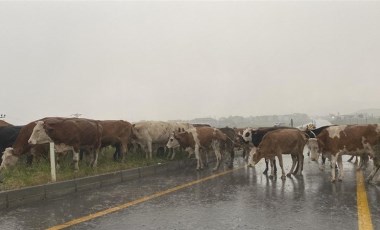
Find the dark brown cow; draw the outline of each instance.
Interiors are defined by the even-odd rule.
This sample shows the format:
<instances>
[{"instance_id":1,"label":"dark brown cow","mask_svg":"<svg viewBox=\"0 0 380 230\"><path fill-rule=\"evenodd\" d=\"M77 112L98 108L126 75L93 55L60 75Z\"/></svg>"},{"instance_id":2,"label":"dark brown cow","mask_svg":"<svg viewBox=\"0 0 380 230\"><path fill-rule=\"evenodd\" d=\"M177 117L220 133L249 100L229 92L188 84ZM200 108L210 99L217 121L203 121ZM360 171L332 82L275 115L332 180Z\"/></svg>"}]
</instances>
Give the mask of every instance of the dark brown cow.
<instances>
[{"instance_id":1,"label":"dark brown cow","mask_svg":"<svg viewBox=\"0 0 380 230\"><path fill-rule=\"evenodd\" d=\"M272 160L277 156L280 166L282 170L282 174L281 178L285 180L285 172L283 166L282 154L291 154L293 163L291 169L287 175L295 174L297 171L294 171L296 165L298 162L297 169L298 167L298 174L301 175L302 173L304 156L303 155L303 149L307 141L307 137L302 131L295 129L281 129L279 130L271 131L265 134L261 142L257 147L256 151L251 151L250 161L248 163L253 166L259 162L262 158L271 159L271 177L274 177L274 172Z\"/></svg>"},{"instance_id":2,"label":"dark brown cow","mask_svg":"<svg viewBox=\"0 0 380 230\"><path fill-rule=\"evenodd\" d=\"M332 165L338 164L339 171L338 176L338 181L343 180L343 170L342 155L355 155L362 156L367 153L372 159L375 155L374 146L375 146L380 144L380 126L375 124L373 125L348 125L332 126L325 129L318 135L316 139L311 139L312 142L317 142L311 152L311 159L316 161L321 153L328 157L331 156L331 161ZM335 182L336 179L335 174L335 170L331 170L331 181Z\"/></svg>"},{"instance_id":3,"label":"dark brown cow","mask_svg":"<svg viewBox=\"0 0 380 230\"><path fill-rule=\"evenodd\" d=\"M187 151L194 151L197 161L197 165L196 169L198 170L203 168L203 163L201 159L200 152L200 148L206 151L210 148L214 150L216 156L217 162L215 168L212 170L218 170L222 156L221 153L221 149L224 148L225 144L228 139L228 137L218 129L209 127L196 127L183 132L177 133L173 133L169 139L167 146L169 148L174 148L180 146Z\"/></svg>"},{"instance_id":4,"label":"dark brown cow","mask_svg":"<svg viewBox=\"0 0 380 230\"><path fill-rule=\"evenodd\" d=\"M97 164L98 153L101 146L101 138L103 129L99 121L79 118L68 118L60 120L53 118L37 122L29 139L28 144L41 144L50 142L54 142L56 144L71 148L73 152L73 158L75 170L79 170L78 162L80 149L90 152L94 154L91 164L95 168Z\"/></svg>"},{"instance_id":5,"label":"dark brown cow","mask_svg":"<svg viewBox=\"0 0 380 230\"><path fill-rule=\"evenodd\" d=\"M102 134L101 143L101 147L112 146L116 147L116 153L115 151L114 158L115 160L119 159L119 156L122 160L124 158L127 152L128 146L127 148L132 132L132 124L126 121L120 120L103 120L105 121L100 121L100 123L103 129Z\"/></svg>"}]
</instances>

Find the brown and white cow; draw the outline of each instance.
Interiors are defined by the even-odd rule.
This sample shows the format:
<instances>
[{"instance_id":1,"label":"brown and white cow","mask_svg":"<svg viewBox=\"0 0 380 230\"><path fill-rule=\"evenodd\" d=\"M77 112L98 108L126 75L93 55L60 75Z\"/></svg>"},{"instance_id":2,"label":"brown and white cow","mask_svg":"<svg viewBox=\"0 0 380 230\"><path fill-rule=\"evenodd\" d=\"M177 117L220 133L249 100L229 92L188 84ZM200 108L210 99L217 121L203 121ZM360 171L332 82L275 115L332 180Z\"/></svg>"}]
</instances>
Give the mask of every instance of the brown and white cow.
<instances>
[{"instance_id":1,"label":"brown and white cow","mask_svg":"<svg viewBox=\"0 0 380 230\"><path fill-rule=\"evenodd\" d=\"M273 159L277 156L280 166L282 170L282 174L281 178L285 180L285 172L283 167L283 163L282 154L290 154L292 157L292 167L287 175L296 174L298 170L298 175L302 175L303 163L304 158L303 154L303 150L305 145L307 141L307 136L301 131L297 129L281 129L268 132L263 136L262 140L256 149L256 151L251 151L248 164L253 166L259 162L262 158L271 159L271 177L274 177ZM297 163L298 163L297 168L295 168Z\"/></svg>"},{"instance_id":2,"label":"brown and white cow","mask_svg":"<svg viewBox=\"0 0 380 230\"><path fill-rule=\"evenodd\" d=\"M101 147L111 146L115 146L116 150L114 157L115 160L118 160L119 156L122 160L124 158L127 152L128 148L128 144L130 141L132 133L132 124L126 121L120 120L103 120L99 121L102 128Z\"/></svg>"},{"instance_id":3,"label":"brown and white cow","mask_svg":"<svg viewBox=\"0 0 380 230\"><path fill-rule=\"evenodd\" d=\"M316 139L310 139L308 144L314 147L311 150L311 160L317 160L320 154L326 155L327 157L331 157L332 166L338 163L339 172L337 177L340 182L343 178L343 170L342 155L354 155L363 156L368 153L371 158L373 158L375 154L374 147L380 144L380 126L375 124L373 125L346 125L332 126L325 129L318 135ZM331 181L335 182L336 178L335 174L335 170L331 170Z\"/></svg>"},{"instance_id":4,"label":"brown and white cow","mask_svg":"<svg viewBox=\"0 0 380 230\"><path fill-rule=\"evenodd\" d=\"M92 161L90 165L96 168L98 155L101 144L102 131L103 129L99 121L80 118L68 118L60 120L53 118L37 122L28 141L29 144L41 144L51 142L53 142L58 145L63 144L66 146L71 147L73 152L73 158L75 170L79 169L78 163L79 159L79 154L80 148L94 154Z\"/></svg>"},{"instance_id":5,"label":"brown and white cow","mask_svg":"<svg viewBox=\"0 0 380 230\"><path fill-rule=\"evenodd\" d=\"M133 125L132 129L133 137L134 141L140 145L146 154L146 158L153 159L153 153L160 147L164 147L168 141L171 134L172 133L179 130L186 130L193 127L191 124L185 123L170 122L156 121L144 121L142 122L138 122ZM174 155L171 157L174 158Z\"/></svg>"},{"instance_id":6,"label":"brown and white cow","mask_svg":"<svg viewBox=\"0 0 380 230\"><path fill-rule=\"evenodd\" d=\"M211 149L214 151L217 161L216 165L213 170L217 170L220 164L222 156L221 152L223 149L228 138L227 136L218 129L209 127L196 127L188 130L187 131L178 133L174 132L169 139L167 143L167 148L174 148L180 146L187 151L194 151L197 161L197 165L196 169L198 170L204 167L200 154L200 149L207 151Z\"/></svg>"}]
</instances>

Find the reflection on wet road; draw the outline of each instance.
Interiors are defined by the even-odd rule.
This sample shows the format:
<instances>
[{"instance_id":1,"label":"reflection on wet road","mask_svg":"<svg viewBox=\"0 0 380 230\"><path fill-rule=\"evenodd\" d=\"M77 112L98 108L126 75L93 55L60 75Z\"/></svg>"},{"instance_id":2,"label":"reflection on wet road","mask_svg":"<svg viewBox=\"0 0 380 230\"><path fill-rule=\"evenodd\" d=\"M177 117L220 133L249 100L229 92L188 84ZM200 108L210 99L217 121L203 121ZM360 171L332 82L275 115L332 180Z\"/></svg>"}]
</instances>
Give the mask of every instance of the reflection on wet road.
<instances>
[{"instance_id":1,"label":"reflection on wet road","mask_svg":"<svg viewBox=\"0 0 380 230\"><path fill-rule=\"evenodd\" d=\"M46 201L10 210L0 211L0 223L1 229L42 229L76 221L67 229L252 229L359 229L358 222L358 207L357 202L361 202L357 195L356 169L352 163L344 162L345 177L342 182L330 183L330 169L326 166L326 171L320 171L317 165L306 158L303 176L289 177L283 182L279 177L272 180L262 174L264 162L260 162L255 168L245 168L240 158L235 163L235 170L229 171L222 169L215 173L208 169L197 173L192 166L175 172L166 173L122 184L115 185L64 197L51 201ZM372 219L373 229L380 229L379 206L380 192L377 186L366 185L367 196ZM290 160L286 156L285 163L286 171L291 166ZM94 218L90 214L97 213L98 217ZM368 176L369 169L363 173Z\"/></svg>"}]
</instances>

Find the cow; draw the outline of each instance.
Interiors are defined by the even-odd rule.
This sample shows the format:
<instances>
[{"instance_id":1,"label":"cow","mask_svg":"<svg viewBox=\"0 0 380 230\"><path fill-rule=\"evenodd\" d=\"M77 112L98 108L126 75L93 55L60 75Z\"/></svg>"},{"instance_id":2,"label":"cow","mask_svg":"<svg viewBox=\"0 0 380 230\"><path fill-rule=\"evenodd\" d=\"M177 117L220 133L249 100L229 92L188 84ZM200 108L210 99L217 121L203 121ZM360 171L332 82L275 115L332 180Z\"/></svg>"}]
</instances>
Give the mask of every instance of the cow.
<instances>
[{"instance_id":1,"label":"cow","mask_svg":"<svg viewBox=\"0 0 380 230\"><path fill-rule=\"evenodd\" d=\"M251 151L249 165L253 166L259 162L262 158L273 160L277 155L282 172L281 178L284 180L285 178L285 172L283 168L282 154L289 154L292 156L292 160L293 164L287 176L291 176L291 174L296 174L298 170L298 175L302 175L303 163L303 149L307 141L307 135L301 131L297 129L278 129L266 133L262 139L262 140L256 149L256 151ZM274 174L273 164L271 163L271 178ZM298 162L297 169L294 168Z\"/></svg>"},{"instance_id":2,"label":"cow","mask_svg":"<svg viewBox=\"0 0 380 230\"><path fill-rule=\"evenodd\" d=\"M330 125L324 126L317 128L311 129L316 126L309 124L304 131L309 137L309 140L306 145L308 148L308 150L307 155L310 156L311 148L316 148L315 141L313 143L313 140L317 140L315 138L325 129L332 126L336 126L334 125ZM326 157L322 155L322 160L321 158L322 164L322 166L320 166L320 170L324 170L325 160L326 162Z\"/></svg>"},{"instance_id":3,"label":"cow","mask_svg":"<svg viewBox=\"0 0 380 230\"><path fill-rule=\"evenodd\" d=\"M373 179L374 177L378 172L380 168L380 145L375 145L373 148L375 154L373 158L373 168L370 174L366 179L367 183L369 183L374 184Z\"/></svg>"},{"instance_id":4,"label":"cow","mask_svg":"<svg viewBox=\"0 0 380 230\"><path fill-rule=\"evenodd\" d=\"M11 147L16 140L17 137L19 133L23 126L13 126L10 125L6 126L0 127L0 158L2 158L3 153L6 148ZM2 159L0 159L0 164L2 161Z\"/></svg>"},{"instance_id":5,"label":"cow","mask_svg":"<svg viewBox=\"0 0 380 230\"><path fill-rule=\"evenodd\" d=\"M206 151L211 149L215 152L217 162L215 168L214 166L213 171L216 171L219 167L222 158L221 151L224 148L228 138L223 132L218 129L209 127L195 127L183 132L177 133L173 132L166 145L168 148L172 148L180 146L188 151L194 151L197 161L196 170L203 169L203 163L200 154L201 149Z\"/></svg>"},{"instance_id":6,"label":"cow","mask_svg":"<svg viewBox=\"0 0 380 230\"><path fill-rule=\"evenodd\" d=\"M185 123L170 122L156 121L144 121L142 122L138 122L132 125L132 135L133 141L140 145L145 152L147 159L153 159L153 152L156 152L159 147L165 147L166 144L171 134L179 129L182 130L186 130L193 127L191 124ZM173 154L172 158L173 160L174 156Z\"/></svg>"},{"instance_id":7,"label":"cow","mask_svg":"<svg viewBox=\"0 0 380 230\"><path fill-rule=\"evenodd\" d=\"M64 146L70 148L73 152L74 169L79 170L78 162L79 160L79 152L81 148L89 152L93 152L93 158L90 164L92 167L96 167L99 150L101 146L101 138L103 129L99 121L80 118L68 118L58 121L54 118L51 119L47 119L43 121L37 121L32 133L28 141L29 144L41 144L50 142L54 142L56 144L64 144Z\"/></svg>"},{"instance_id":8,"label":"cow","mask_svg":"<svg viewBox=\"0 0 380 230\"><path fill-rule=\"evenodd\" d=\"M41 148L37 146L32 146L28 144L28 140L30 137L32 133L37 121L33 121L26 125L21 128L17 137L12 146L13 147L6 148L2 157L2 162L0 166L0 170L14 166L17 162L19 158L23 155L27 154L28 158L27 163L31 165L32 159L31 155L37 152L41 152ZM53 119L59 120L62 120L63 118L62 118L57 117ZM59 148L61 146L58 146L59 149L57 150L62 150L62 148ZM48 118L44 118L40 120L44 120Z\"/></svg>"},{"instance_id":9,"label":"cow","mask_svg":"<svg viewBox=\"0 0 380 230\"><path fill-rule=\"evenodd\" d=\"M254 153L256 148L258 147L261 142L263 138L268 132L281 129L289 129L289 127L285 127L277 126L275 127L264 127L256 129L248 128L244 130L242 136L244 140L245 141L250 143L253 144L253 150L250 151L250 153ZM266 167L263 173L263 174L267 174L268 170L268 166L269 160L265 158ZM275 174L277 171L276 163L275 159L273 159L274 171Z\"/></svg>"},{"instance_id":10,"label":"cow","mask_svg":"<svg viewBox=\"0 0 380 230\"><path fill-rule=\"evenodd\" d=\"M250 150L249 142L248 144L244 139L242 135L243 135L244 130L248 129L246 128L234 128L235 134L236 132L235 141L235 145L237 149L242 150L243 159L246 161L248 160L248 154Z\"/></svg>"},{"instance_id":11,"label":"cow","mask_svg":"<svg viewBox=\"0 0 380 230\"><path fill-rule=\"evenodd\" d=\"M113 156L114 160L116 161L120 160L125 159L126 154L128 149L128 143L130 142L132 131L132 124L126 121L120 120L101 120L99 122L102 127L101 143L101 147L114 146L115 148L115 152Z\"/></svg>"},{"instance_id":12,"label":"cow","mask_svg":"<svg viewBox=\"0 0 380 230\"><path fill-rule=\"evenodd\" d=\"M343 170L342 155L357 155L362 156L367 153L372 159L375 154L373 147L380 144L380 126L375 124L373 125L346 125L332 126L325 129L317 136L316 140L312 140L314 143L314 147L311 152L311 160L318 160L319 155L325 155L332 158L331 159L332 166L338 163L339 173L336 179L335 170L331 170L331 182L335 182L337 178L341 182L343 178Z\"/></svg>"},{"instance_id":13,"label":"cow","mask_svg":"<svg viewBox=\"0 0 380 230\"><path fill-rule=\"evenodd\" d=\"M236 133L234 129L227 127L223 127L225 128L219 128L219 130L227 136L227 139L225 143L225 150L228 154L229 152L229 159L227 163L229 168L232 168L233 166L234 157L235 155L234 148L239 146L236 140L238 138Z\"/></svg>"}]
</instances>

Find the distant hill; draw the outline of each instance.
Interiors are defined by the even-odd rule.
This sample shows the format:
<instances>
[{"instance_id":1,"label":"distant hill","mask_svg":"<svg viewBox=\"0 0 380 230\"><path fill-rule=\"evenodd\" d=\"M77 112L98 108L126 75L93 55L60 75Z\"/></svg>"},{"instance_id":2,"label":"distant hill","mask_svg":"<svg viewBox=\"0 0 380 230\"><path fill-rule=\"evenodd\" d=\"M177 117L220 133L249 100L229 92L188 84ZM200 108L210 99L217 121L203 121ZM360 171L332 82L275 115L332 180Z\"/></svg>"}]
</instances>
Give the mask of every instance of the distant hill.
<instances>
[{"instance_id":1,"label":"distant hill","mask_svg":"<svg viewBox=\"0 0 380 230\"><path fill-rule=\"evenodd\" d=\"M360 110L353 113L354 114L368 114L369 116L373 116L372 115L376 117L379 117L380 115L380 109L362 109L364 110Z\"/></svg>"},{"instance_id":2,"label":"distant hill","mask_svg":"<svg viewBox=\"0 0 380 230\"><path fill-rule=\"evenodd\" d=\"M203 118L196 118L191 120L183 121L181 122L188 122L194 124L208 124L214 127L235 127L239 128L250 127L271 127L276 124L280 124L286 126L291 126L291 120L293 120L293 126L299 126L303 124L310 123L312 120L307 114L295 113L294 114L278 115L254 116L247 117L237 116L222 117L218 119L214 118L207 117ZM180 120L171 120L174 121L182 121Z\"/></svg>"}]
</instances>

